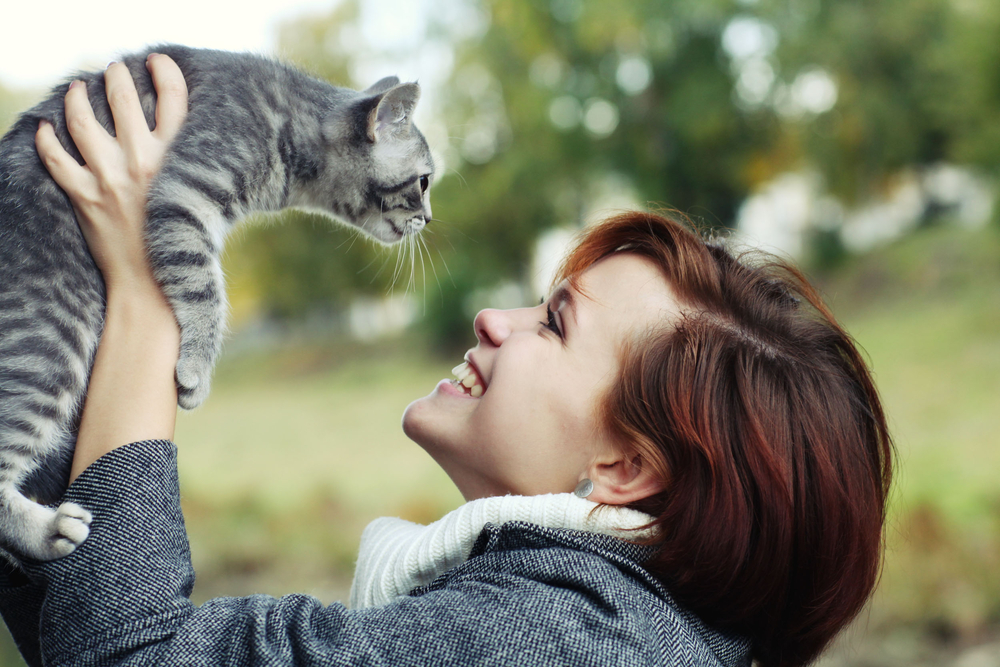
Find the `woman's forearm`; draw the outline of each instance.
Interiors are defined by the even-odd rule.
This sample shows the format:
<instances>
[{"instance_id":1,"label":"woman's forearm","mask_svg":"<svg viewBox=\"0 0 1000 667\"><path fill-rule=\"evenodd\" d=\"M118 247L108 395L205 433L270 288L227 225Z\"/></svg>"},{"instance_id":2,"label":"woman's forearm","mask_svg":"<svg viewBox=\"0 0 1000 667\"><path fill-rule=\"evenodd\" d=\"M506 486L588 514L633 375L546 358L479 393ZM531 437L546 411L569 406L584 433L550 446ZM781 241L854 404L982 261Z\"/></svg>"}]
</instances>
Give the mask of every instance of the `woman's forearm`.
<instances>
[{"instance_id":1,"label":"woman's forearm","mask_svg":"<svg viewBox=\"0 0 1000 667\"><path fill-rule=\"evenodd\" d=\"M179 328L168 303L152 279L138 286L125 289L109 288L105 324L92 371L80 426L70 480L74 479L95 460L116 448L135 441L154 439L172 439L175 425L177 398L174 371L179 355Z\"/></svg>"},{"instance_id":2,"label":"woman's forearm","mask_svg":"<svg viewBox=\"0 0 1000 667\"><path fill-rule=\"evenodd\" d=\"M70 477L71 481L99 457L122 445L138 440L172 438L176 414L174 369L179 356L179 332L173 313L154 279L146 257L144 239L145 207L149 185L186 114L188 93L179 67L167 56L150 54L146 63L157 91L156 130L150 131L128 66L113 62L105 72L105 88L115 124L115 135L110 135L94 114L83 81L73 81L65 96L67 127L85 162L81 165L61 144L51 124L41 121L35 139L40 157L57 184L64 189L73 204L82 234L107 286L105 324L92 369Z\"/></svg>"}]
</instances>

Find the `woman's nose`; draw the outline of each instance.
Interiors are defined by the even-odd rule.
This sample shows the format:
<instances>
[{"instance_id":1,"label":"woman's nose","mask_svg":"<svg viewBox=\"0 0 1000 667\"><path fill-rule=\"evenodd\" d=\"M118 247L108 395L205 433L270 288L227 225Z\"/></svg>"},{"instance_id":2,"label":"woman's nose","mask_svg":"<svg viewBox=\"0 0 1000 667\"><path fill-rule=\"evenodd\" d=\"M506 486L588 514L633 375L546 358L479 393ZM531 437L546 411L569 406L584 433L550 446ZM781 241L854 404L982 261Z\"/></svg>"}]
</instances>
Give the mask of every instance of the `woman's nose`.
<instances>
[{"instance_id":1,"label":"woman's nose","mask_svg":"<svg viewBox=\"0 0 1000 667\"><path fill-rule=\"evenodd\" d=\"M474 322L474 326L477 337L481 342L499 346L514 332L535 329L539 319L538 308L527 307L503 310L497 309L484 309L477 314Z\"/></svg>"},{"instance_id":2,"label":"woman's nose","mask_svg":"<svg viewBox=\"0 0 1000 667\"><path fill-rule=\"evenodd\" d=\"M499 346L514 332L533 329L537 326L539 317L537 308L526 307L506 310L494 309L485 309L479 312L474 321L474 326L477 337L482 343L488 343L494 346Z\"/></svg>"},{"instance_id":3,"label":"woman's nose","mask_svg":"<svg viewBox=\"0 0 1000 667\"><path fill-rule=\"evenodd\" d=\"M483 309L477 315L474 321L475 334L481 343L499 347L510 334L511 330L507 311L495 309Z\"/></svg>"}]
</instances>

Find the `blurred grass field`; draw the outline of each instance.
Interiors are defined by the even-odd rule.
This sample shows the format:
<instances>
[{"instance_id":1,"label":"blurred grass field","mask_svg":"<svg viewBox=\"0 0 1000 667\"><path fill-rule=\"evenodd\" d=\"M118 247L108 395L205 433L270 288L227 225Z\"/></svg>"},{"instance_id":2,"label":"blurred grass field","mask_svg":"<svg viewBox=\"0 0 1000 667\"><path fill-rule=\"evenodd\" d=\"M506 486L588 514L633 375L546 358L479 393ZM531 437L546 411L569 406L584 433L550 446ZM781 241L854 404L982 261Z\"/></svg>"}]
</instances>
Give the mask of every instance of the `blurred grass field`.
<instances>
[{"instance_id":1,"label":"blurred grass field","mask_svg":"<svg viewBox=\"0 0 1000 667\"><path fill-rule=\"evenodd\" d=\"M394 515L421 522L431 521L462 502L461 496L433 460L403 434L399 421L406 406L412 399L427 394L455 363L429 361L406 354L405 340L385 346L363 347L341 345L305 347L264 355L246 355L221 366L213 395L204 408L181 416L176 435L183 497L199 578L196 599L213 595L261 592L277 594L306 589L327 601L345 600L361 530L377 516ZM225 590L236 578L239 591Z\"/></svg>"},{"instance_id":2,"label":"blurred grass field","mask_svg":"<svg viewBox=\"0 0 1000 667\"><path fill-rule=\"evenodd\" d=\"M861 621L895 647L896 659L872 664L922 664L919 650L931 654L943 645L968 645L996 635L1000 620L1000 235L995 228L973 231L941 226L924 230L887 249L857 259L824 285L834 309L870 357L899 454L887 539L886 563L882 581L869 614Z\"/></svg>"},{"instance_id":3,"label":"blurred grass field","mask_svg":"<svg viewBox=\"0 0 1000 667\"><path fill-rule=\"evenodd\" d=\"M849 640L897 647L874 649L862 664L923 664L920 653L981 640L1000 624L1000 237L994 228L971 232L947 225L924 230L893 246L857 259L819 282L834 309L869 356L888 411L899 454L884 576L874 602ZM458 493L429 457L401 433L400 417L408 402L429 392L459 359L428 360L399 340L371 347L331 343L223 359L212 395L200 410L181 415L177 431L183 499L198 577L196 601L223 594L310 592L327 602L346 598L360 531L372 517L391 514L426 523L462 502ZM0 664L17 664L6 638Z\"/></svg>"}]
</instances>

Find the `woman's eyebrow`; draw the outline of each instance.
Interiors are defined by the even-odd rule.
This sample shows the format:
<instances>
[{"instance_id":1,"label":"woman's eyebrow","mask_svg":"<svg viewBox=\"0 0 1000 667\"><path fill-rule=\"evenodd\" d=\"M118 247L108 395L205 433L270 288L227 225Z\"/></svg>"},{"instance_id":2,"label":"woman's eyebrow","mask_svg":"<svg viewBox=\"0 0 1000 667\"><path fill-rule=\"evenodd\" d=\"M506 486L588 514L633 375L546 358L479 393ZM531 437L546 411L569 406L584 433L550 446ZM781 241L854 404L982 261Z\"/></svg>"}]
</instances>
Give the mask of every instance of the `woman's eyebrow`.
<instances>
[{"instance_id":1,"label":"woman's eyebrow","mask_svg":"<svg viewBox=\"0 0 1000 667\"><path fill-rule=\"evenodd\" d=\"M572 292L565 284L559 286L552 295L552 300L556 305L556 310L564 301L570 310L575 327L579 327L576 310L576 302Z\"/></svg>"}]
</instances>

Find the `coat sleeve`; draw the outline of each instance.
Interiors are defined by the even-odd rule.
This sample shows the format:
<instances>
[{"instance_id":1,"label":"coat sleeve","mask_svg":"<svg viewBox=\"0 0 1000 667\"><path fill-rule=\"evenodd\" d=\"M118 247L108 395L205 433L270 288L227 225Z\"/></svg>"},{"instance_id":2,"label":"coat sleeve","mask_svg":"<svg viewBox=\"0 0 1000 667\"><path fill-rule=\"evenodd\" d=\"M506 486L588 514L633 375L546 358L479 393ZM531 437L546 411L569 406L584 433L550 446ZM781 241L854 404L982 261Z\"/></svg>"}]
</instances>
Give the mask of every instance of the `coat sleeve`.
<instances>
[{"instance_id":1,"label":"coat sleeve","mask_svg":"<svg viewBox=\"0 0 1000 667\"><path fill-rule=\"evenodd\" d=\"M0 614L3 618L13 639L26 663L31 667L41 667L41 661L39 643L39 632L41 609L44 598L45 590L41 583L30 579L14 558L0 553Z\"/></svg>"},{"instance_id":2,"label":"coat sleeve","mask_svg":"<svg viewBox=\"0 0 1000 667\"><path fill-rule=\"evenodd\" d=\"M561 601L551 599L562 589L541 585L539 594L525 595L524 589L538 584L518 577L495 580L474 577L447 588L372 609L348 610L340 604L326 606L310 596L218 598L196 607L188 598L195 581L179 499L174 445L164 441L148 441L121 447L92 464L71 486L66 497L94 513L90 536L74 553L56 561L28 564L29 575L45 583L45 600L41 608L40 654L45 665L72 667L88 665L301 665L588 664L596 646L592 639L582 641L596 626L593 605L582 603L584 596L572 595ZM555 604L562 604L575 623L549 624L537 622ZM622 651L621 641L611 650ZM506 626L512 633L494 630Z\"/></svg>"}]
</instances>

